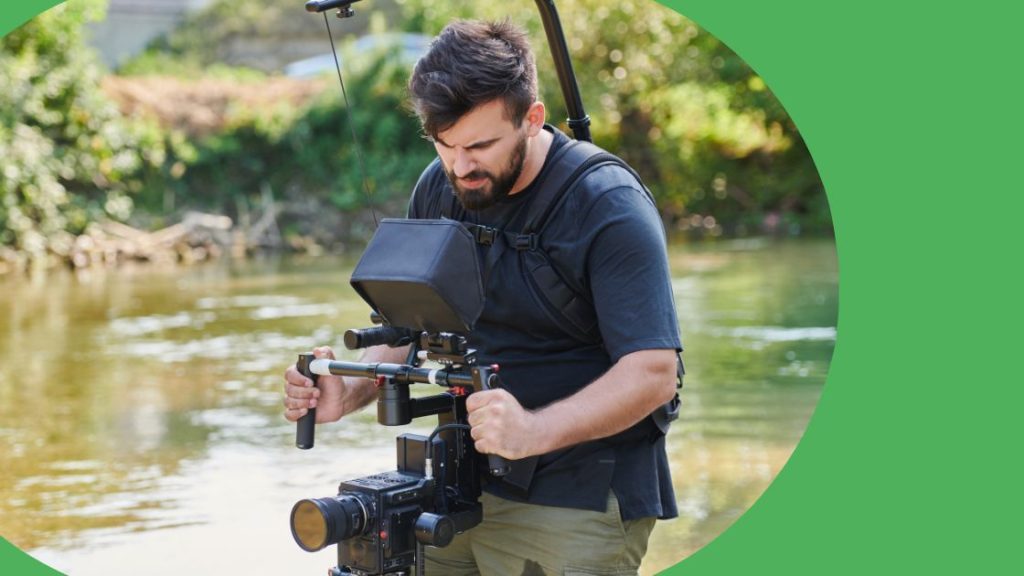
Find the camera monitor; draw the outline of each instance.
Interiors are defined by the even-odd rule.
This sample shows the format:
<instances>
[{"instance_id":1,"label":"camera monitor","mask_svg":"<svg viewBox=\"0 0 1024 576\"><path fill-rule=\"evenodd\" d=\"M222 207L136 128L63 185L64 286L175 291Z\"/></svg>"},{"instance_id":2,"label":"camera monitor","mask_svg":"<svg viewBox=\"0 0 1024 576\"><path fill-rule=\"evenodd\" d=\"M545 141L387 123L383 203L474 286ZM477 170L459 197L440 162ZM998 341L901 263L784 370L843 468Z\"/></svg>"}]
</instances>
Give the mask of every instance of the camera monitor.
<instances>
[{"instance_id":1,"label":"camera monitor","mask_svg":"<svg viewBox=\"0 0 1024 576\"><path fill-rule=\"evenodd\" d=\"M445 220L383 219L351 276L351 284L360 296L392 326L431 332L470 332L483 309L484 295L476 244L471 234L458 222Z\"/></svg>"}]
</instances>

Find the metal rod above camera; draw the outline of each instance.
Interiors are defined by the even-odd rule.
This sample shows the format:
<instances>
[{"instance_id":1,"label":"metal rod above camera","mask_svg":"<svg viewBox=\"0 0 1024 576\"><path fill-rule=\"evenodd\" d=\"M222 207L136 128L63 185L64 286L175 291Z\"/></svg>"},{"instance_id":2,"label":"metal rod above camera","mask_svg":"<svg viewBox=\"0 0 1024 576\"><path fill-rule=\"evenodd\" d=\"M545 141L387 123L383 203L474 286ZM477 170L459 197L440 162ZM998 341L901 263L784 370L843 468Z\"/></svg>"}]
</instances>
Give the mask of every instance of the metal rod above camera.
<instances>
[{"instance_id":1,"label":"metal rod above camera","mask_svg":"<svg viewBox=\"0 0 1024 576\"><path fill-rule=\"evenodd\" d=\"M323 359L317 359L310 362L309 368L312 373L319 375L331 375L361 377L375 380L382 376L399 384L423 383L449 387L458 386L473 386L473 379L470 374L454 372L442 369L419 368L404 364L376 363L362 363Z\"/></svg>"}]
</instances>

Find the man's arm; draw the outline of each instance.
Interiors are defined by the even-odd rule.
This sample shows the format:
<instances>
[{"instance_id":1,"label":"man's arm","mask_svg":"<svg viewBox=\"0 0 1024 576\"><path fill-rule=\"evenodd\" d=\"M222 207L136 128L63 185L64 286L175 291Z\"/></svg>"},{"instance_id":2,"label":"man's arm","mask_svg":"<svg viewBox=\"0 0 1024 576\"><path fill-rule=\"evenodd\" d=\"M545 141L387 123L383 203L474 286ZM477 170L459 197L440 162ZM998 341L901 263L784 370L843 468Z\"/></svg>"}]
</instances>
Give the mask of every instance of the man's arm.
<instances>
[{"instance_id":1,"label":"man's arm","mask_svg":"<svg viewBox=\"0 0 1024 576\"><path fill-rule=\"evenodd\" d=\"M333 422L370 404L377 396L376 388L373 381L365 378L330 376L318 376L318 386L314 387L312 381L304 376L292 365L285 372L285 418L290 421L296 421L307 413L310 408L317 408L316 423ZM394 348L382 345L365 349L360 359L361 362L404 363L409 351L409 346ZM312 351L316 358L336 358L330 347L318 347Z\"/></svg>"},{"instance_id":2,"label":"man's arm","mask_svg":"<svg viewBox=\"0 0 1024 576\"><path fill-rule=\"evenodd\" d=\"M509 392L499 389L473 393L468 398L469 421L477 450L483 453L493 453L514 460L549 452L587 441L611 436L632 426L673 398L676 392L676 350L658 349L637 351L623 356L603 375L573 395L533 411L524 409Z\"/></svg>"}]
</instances>

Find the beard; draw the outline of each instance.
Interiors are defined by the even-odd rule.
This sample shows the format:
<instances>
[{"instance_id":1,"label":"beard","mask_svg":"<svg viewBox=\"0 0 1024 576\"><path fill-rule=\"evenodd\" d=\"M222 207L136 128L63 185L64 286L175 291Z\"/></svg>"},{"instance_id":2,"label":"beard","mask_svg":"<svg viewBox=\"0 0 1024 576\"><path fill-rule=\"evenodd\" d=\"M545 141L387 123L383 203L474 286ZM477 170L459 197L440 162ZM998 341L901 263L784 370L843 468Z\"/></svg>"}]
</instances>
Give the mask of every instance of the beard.
<instances>
[{"instance_id":1,"label":"beard","mask_svg":"<svg viewBox=\"0 0 1024 576\"><path fill-rule=\"evenodd\" d=\"M488 181L478 188L464 188L459 184L459 180L451 170L445 168L445 172L459 201L465 209L474 211L486 209L507 198L512 189L522 172L525 160L527 138L525 134L517 143L513 150L505 170L496 175L484 170L475 170L462 177L470 180L484 178Z\"/></svg>"}]
</instances>

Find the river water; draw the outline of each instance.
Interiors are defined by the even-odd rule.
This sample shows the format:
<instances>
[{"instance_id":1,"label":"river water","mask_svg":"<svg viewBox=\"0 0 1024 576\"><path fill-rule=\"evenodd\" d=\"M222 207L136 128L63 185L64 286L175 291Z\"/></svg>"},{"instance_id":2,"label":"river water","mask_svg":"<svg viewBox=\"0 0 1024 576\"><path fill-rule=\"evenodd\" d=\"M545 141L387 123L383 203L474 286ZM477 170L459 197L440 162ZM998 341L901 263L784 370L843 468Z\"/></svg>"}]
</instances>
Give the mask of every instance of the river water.
<instances>
[{"instance_id":1,"label":"river water","mask_svg":"<svg viewBox=\"0 0 1024 576\"><path fill-rule=\"evenodd\" d=\"M280 258L169 269L142 267L90 274L0 279L0 535L62 572L80 576L213 574L240 570L254 575L321 574L334 562L333 548L310 555L294 545L288 527L289 508L300 498L331 495L338 481L394 468L394 437L401 432L429 432L427 422L392 429L377 425L372 408L353 416L346 424L319 428L315 450L294 449L294 427L281 417L281 374L297 353L321 343L340 345L344 329L368 325L368 308L347 285L351 260ZM830 240L773 241L756 239L673 245L670 256L688 369L681 418L670 431L668 444L681 517L657 526L642 573L652 575L691 554L730 526L765 490L798 443L822 391L836 339L837 273L834 245Z\"/></svg>"}]
</instances>

